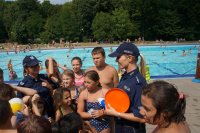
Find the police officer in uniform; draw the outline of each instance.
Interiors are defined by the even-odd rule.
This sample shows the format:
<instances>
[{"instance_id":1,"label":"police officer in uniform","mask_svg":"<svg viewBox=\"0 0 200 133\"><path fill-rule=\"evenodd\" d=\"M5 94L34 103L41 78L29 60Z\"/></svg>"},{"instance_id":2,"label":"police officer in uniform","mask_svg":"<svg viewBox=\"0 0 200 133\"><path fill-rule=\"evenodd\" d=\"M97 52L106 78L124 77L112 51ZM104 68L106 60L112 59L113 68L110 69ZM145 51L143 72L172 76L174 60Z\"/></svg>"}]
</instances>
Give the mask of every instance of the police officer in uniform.
<instances>
[{"instance_id":1,"label":"police officer in uniform","mask_svg":"<svg viewBox=\"0 0 200 133\"><path fill-rule=\"evenodd\" d=\"M28 55L30 56L26 56L23 60L24 74L24 79L20 82L19 82L18 86L23 87L27 87L32 89L35 90L35 93L38 93L44 102L45 104L45 108L47 112L48 117L54 117L53 100L51 96L52 94L52 86L49 84L47 75L43 74L39 74L39 62L41 62L35 56L31 55ZM17 97L21 98L25 96L23 93L19 92L17 93Z\"/></svg>"},{"instance_id":2,"label":"police officer in uniform","mask_svg":"<svg viewBox=\"0 0 200 133\"><path fill-rule=\"evenodd\" d=\"M124 42L115 51L108 56L112 57L116 57L116 63L117 61L120 68L120 69L124 69L125 73L121 77L119 85L116 87L125 91L128 95L130 99L130 106L127 112L123 113L120 113L115 110L111 107L106 109L105 112L108 115L114 116L116 117L115 122L116 123L115 128L115 132L118 133L144 133L146 132L145 125L145 121L140 113L140 107L142 106L141 101L141 99L142 87L146 85L146 81L145 79L140 72L138 67L137 64L138 58L140 55L139 48L138 50L137 46L129 42Z\"/></svg>"}]
</instances>

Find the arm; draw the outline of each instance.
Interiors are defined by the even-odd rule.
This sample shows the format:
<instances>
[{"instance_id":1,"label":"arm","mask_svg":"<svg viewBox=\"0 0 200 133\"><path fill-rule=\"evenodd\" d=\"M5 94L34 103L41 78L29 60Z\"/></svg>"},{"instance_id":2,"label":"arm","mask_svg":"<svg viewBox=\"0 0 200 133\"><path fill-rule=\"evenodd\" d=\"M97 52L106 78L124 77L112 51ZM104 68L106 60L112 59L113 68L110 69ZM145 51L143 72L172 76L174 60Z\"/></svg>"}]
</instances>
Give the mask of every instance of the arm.
<instances>
[{"instance_id":1,"label":"arm","mask_svg":"<svg viewBox=\"0 0 200 133\"><path fill-rule=\"evenodd\" d=\"M48 74L51 75L52 75L54 71L53 68L53 60L50 56L48 59L49 60L48 67Z\"/></svg>"},{"instance_id":2,"label":"arm","mask_svg":"<svg viewBox=\"0 0 200 133\"><path fill-rule=\"evenodd\" d=\"M10 85L13 89L17 91L25 94L26 95L31 96L37 93L37 91L33 89L25 87L21 87L12 85Z\"/></svg>"},{"instance_id":3,"label":"arm","mask_svg":"<svg viewBox=\"0 0 200 133\"><path fill-rule=\"evenodd\" d=\"M89 113L84 111L85 103L85 97L84 99L86 92L87 91L85 91L81 92L81 93L78 100L78 104L77 108L78 106L77 112L80 114L83 119L88 119L93 117L89 114Z\"/></svg>"},{"instance_id":4,"label":"arm","mask_svg":"<svg viewBox=\"0 0 200 133\"><path fill-rule=\"evenodd\" d=\"M32 104L32 110L34 114L38 116L42 116L42 115L39 110L37 104L38 100L39 102L40 96L37 94L35 94L32 98L32 102L31 100Z\"/></svg>"},{"instance_id":5,"label":"arm","mask_svg":"<svg viewBox=\"0 0 200 133\"><path fill-rule=\"evenodd\" d=\"M105 114L107 115L114 116L120 118L121 118L132 121L143 123L145 123L145 120L141 118L134 116L134 114L132 113L120 113L116 111L116 110L111 107L107 107L109 108L105 110Z\"/></svg>"},{"instance_id":6,"label":"arm","mask_svg":"<svg viewBox=\"0 0 200 133\"><path fill-rule=\"evenodd\" d=\"M58 122L62 116L62 115L59 109L57 109L55 113L55 121Z\"/></svg>"},{"instance_id":7,"label":"arm","mask_svg":"<svg viewBox=\"0 0 200 133\"><path fill-rule=\"evenodd\" d=\"M67 67L65 67L57 63L57 66L62 69L65 70L67 70Z\"/></svg>"}]
</instances>

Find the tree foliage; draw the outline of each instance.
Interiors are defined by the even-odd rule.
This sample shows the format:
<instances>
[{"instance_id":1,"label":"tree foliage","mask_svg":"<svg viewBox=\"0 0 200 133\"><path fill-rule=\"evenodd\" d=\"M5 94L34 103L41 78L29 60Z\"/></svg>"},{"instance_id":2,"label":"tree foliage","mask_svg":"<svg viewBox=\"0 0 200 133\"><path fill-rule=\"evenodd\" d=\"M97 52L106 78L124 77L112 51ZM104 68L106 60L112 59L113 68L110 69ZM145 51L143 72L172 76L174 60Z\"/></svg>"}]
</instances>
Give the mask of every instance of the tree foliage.
<instances>
[{"instance_id":1,"label":"tree foliage","mask_svg":"<svg viewBox=\"0 0 200 133\"><path fill-rule=\"evenodd\" d=\"M8 1L0 0L0 42L6 42L8 41L22 43L34 43L40 41L46 43L50 42L53 40L59 41L60 37L67 41L88 41L90 40L97 41L124 40L128 38L132 40L139 37L143 37L147 40L163 39L164 40L176 40L176 38L184 38L187 40L199 40L200 36L200 0L164 0L166 1L160 0L73 0L62 5L53 5L47 0L41 3L37 0L24 0Z\"/></svg>"},{"instance_id":2,"label":"tree foliage","mask_svg":"<svg viewBox=\"0 0 200 133\"><path fill-rule=\"evenodd\" d=\"M98 13L97 13L94 19L92 24L92 28L94 36L94 38L98 40L99 41L107 41L112 39L113 37L113 24L112 17L109 13L105 13L102 12Z\"/></svg>"}]
</instances>

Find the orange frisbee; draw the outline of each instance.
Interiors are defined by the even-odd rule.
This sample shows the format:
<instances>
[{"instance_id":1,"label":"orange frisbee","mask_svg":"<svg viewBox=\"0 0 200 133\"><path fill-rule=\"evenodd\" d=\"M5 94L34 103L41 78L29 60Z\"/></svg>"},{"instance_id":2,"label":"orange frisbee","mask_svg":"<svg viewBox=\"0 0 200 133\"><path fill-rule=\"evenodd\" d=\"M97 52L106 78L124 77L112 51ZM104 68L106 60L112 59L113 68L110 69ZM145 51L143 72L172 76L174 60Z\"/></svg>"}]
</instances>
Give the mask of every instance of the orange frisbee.
<instances>
[{"instance_id":1,"label":"orange frisbee","mask_svg":"<svg viewBox=\"0 0 200 133\"><path fill-rule=\"evenodd\" d=\"M128 109L130 105L130 100L126 92L120 89L116 88L112 88L106 93L105 98L105 102L107 107L109 107L108 105L109 103L111 107L112 107L118 112L123 113L121 112L126 112Z\"/></svg>"}]
</instances>

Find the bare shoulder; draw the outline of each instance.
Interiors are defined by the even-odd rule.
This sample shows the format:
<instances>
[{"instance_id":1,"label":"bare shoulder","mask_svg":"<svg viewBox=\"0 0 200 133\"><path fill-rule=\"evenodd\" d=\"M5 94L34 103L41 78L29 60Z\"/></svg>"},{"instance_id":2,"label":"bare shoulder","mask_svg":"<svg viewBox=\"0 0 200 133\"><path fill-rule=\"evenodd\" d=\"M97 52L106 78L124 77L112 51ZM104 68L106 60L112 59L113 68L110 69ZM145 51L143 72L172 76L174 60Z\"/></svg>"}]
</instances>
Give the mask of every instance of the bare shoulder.
<instances>
[{"instance_id":1,"label":"bare shoulder","mask_svg":"<svg viewBox=\"0 0 200 133\"><path fill-rule=\"evenodd\" d=\"M90 67L84 71L87 72L91 70L95 70L96 72L96 67L94 66L92 66Z\"/></svg>"},{"instance_id":2,"label":"bare shoulder","mask_svg":"<svg viewBox=\"0 0 200 133\"><path fill-rule=\"evenodd\" d=\"M0 130L0 133L17 133L17 130L15 129L12 130L12 129L8 130Z\"/></svg>"},{"instance_id":3,"label":"bare shoulder","mask_svg":"<svg viewBox=\"0 0 200 133\"><path fill-rule=\"evenodd\" d=\"M106 69L112 72L117 72L115 68L115 67L112 66L108 64L106 67Z\"/></svg>"},{"instance_id":4,"label":"bare shoulder","mask_svg":"<svg viewBox=\"0 0 200 133\"><path fill-rule=\"evenodd\" d=\"M79 96L79 98L84 99L86 98L87 94L87 89L83 89L85 90L82 90Z\"/></svg>"},{"instance_id":5,"label":"bare shoulder","mask_svg":"<svg viewBox=\"0 0 200 133\"><path fill-rule=\"evenodd\" d=\"M170 126L166 128L162 128L158 130L159 131L155 133L191 133L191 132L187 123L186 122L182 122L178 124L176 123L171 124Z\"/></svg>"}]
</instances>

